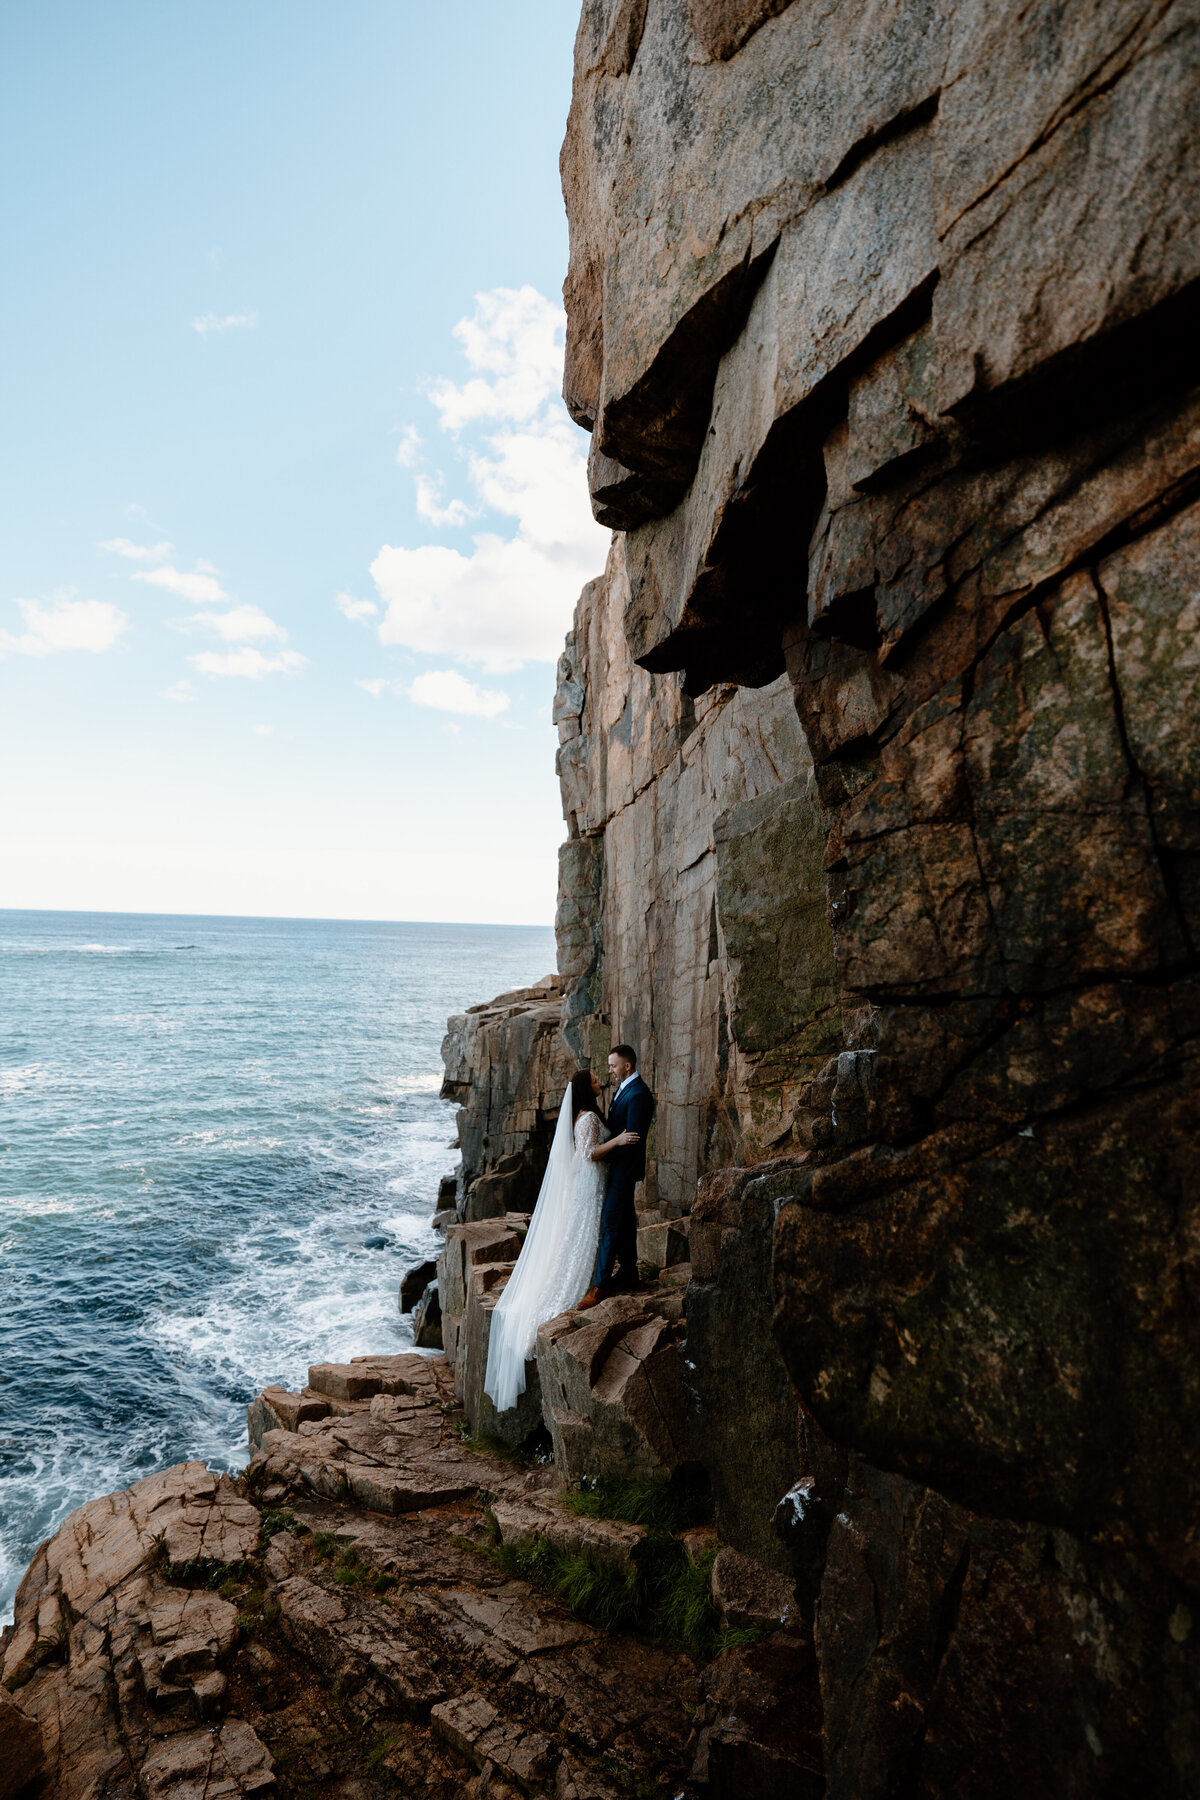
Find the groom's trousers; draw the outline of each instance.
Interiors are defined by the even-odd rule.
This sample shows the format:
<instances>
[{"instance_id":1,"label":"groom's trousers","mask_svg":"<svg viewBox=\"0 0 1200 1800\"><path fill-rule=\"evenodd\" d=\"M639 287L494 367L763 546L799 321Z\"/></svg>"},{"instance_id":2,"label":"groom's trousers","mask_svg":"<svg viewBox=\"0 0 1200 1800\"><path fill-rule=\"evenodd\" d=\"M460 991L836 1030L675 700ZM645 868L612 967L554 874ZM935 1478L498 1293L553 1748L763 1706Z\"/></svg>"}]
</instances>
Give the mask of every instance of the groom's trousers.
<instances>
[{"instance_id":1,"label":"groom's trousers","mask_svg":"<svg viewBox=\"0 0 1200 1800\"><path fill-rule=\"evenodd\" d=\"M637 1224L634 1196L638 1177L634 1170L617 1167L612 1171L607 1185L601 1213L599 1251L592 1286L605 1286L611 1283L615 1265L619 1264L623 1274L630 1282L637 1279Z\"/></svg>"}]
</instances>

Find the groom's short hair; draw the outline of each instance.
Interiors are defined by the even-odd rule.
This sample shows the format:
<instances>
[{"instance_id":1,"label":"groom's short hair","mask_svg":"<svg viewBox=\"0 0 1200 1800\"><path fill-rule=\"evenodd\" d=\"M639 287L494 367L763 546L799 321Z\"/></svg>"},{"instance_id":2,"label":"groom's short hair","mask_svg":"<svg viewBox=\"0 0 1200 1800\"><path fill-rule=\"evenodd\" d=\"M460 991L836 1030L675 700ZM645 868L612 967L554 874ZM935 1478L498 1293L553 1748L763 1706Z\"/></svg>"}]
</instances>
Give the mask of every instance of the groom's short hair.
<instances>
[{"instance_id":1,"label":"groom's short hair","mask_svg":"<svg viewBox=\"0 0 1200 1800\"><path fill-rule=\"evenodd\" d=\"M635 1069L637 1065L637 1054L633 1047L627 1044L619 1044L612 1047L610 1054L628 1062Z\"/></svg>"}]
</instances>

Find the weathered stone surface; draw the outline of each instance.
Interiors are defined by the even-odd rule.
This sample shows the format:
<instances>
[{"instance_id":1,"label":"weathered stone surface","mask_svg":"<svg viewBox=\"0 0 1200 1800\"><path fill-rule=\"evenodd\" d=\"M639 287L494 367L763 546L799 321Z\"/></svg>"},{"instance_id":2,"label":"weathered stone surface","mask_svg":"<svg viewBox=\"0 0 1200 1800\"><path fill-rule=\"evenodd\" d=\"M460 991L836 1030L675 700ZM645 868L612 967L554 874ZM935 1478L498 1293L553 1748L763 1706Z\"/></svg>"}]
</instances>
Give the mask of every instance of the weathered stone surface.
<instances>
[{"instance_id":1,"label":"weathered stone surface","mask_svg":"<svg viewBox=\"0 0 1200 1800\"><path fill-rule=\"evenodd\" d=\"M200 1463L177 1466L80 1508L38 1552L17 1594L14 1622L0 1637L4 1685L15 1690L20 1711L40 1733L43 1766L38 1791L53 1800L73 1800L90 1792L132 1792L135 1780L148 1795L195 1795L203 1800L264 1793L275 1781L272 1758L249 1723L234 1716L219 1724L228 1685L225 1671L236 1646L237 1608L211 1591L169 1585L162 1571L199 1568L202 1583L210 1570L246 1571L258 1552L258 1513L224 1476L214 1476ZM0 1760L6 1774L31 1747L22 1730ZM0 1708L0 1742L7 1716ZM196 1731L197 1720L218 1721Z\"/></svg>"},{"instance_id":2,"label":"weathered stone surface","mask_svg":"<svg viewBox=\"0 0 1200 1800\"><path fill-rule=\"evenodd\" d=\"M199 1463L185 1463L138 1482L130 1489L90 1502L69 1516L53 1539L39 1549L17 1594L15 1623L5 1634L1 1679L8 1688L22 1681L53 1653L62 1634L76 1618L85 1616L115 1588L138 1573L153 1554L178 1565L200 1560L237 1565L257 1549L258 1513L240 1497L227 1477L214 1475Z\"/></svg>"},{"instance_id":3,"label":"weathered stone surface","mask_svg":"<svg viewBox=\"0 0 1200 1800\"><path fill-rule=\"evenodd\" d=\"M266 1431L277 1429L295 1431L301 1422L326 1417L331 1409L329 1399L310 1390L303 1394L295 1394L275 1385L263 1390L248 1407L248 1435L252 1450L258 1448Z\"/></svg>"},{"instance_id":4,"label":"weathered stone surface","mask_svg":"<svg viewBox=\"0 0 1200 1800\"><path fill-rule=\"evenodd\" d=\"M258 1795L272 1790L276 1782L272 1758L245 1721L230 1718L215 1733L205 1728L173 1738L143 1764L140 1781L149 1800L222 1800L225 1796Z\"/></svg>"},{"instance_id":5,"label":"weathered stone surface","mask_svg":"<svg viewBox=\"0 0 1200 1800\"><path fill-rule=\"evenodd\" d=\"M725 1542L778 1572L790 1566L771 1524L775 1503L799 1473L797 1396L771 1332L773 1303L771 1272L775 1207L761 1180L715 1175L706 1178L689 1224L693 1276L688 1293L684 1381L691 1449L710 1474L718 1527Z\"/></svg>"},{"instance_id":6,"label":"weathered stone surface","mask_svg":"<svg viewBox=\"0 0 1200 1800\"><path fill-rule=\"evenodd\" d=\"M38 1775L43 1761L42 1733L39 1724L19 1707L9 1694L0 1689L0 1800L10 1800Z\"/></svg>"},{"instance_id":7,"label":"weathered stone surface","mask_svg":"<svg viewBox=\"0 0 1200 1800\"><path fill-rule=\"evenodd\" d=\"M749 1794L768 1800L821 1800L826 1791L821 1740L821 1702L811 1641L803 1634L777 1630L749 1649L726 1650L703 1674L704 1701L693 1717L696 1725L692 1779L715 1800L738 1800Z\"/></svg>"},{"instance_id":8,"label":"weathered stone surface","mask_svg":"<svg viewBox=\"0 0 1200 1800\"><path fill-rule=\"evenodd\" d=\"M637 1250L639 1264L644 1262L659 1270L688 1262L690 1253L687 1232L676 1222L665 1221L640 1227L637 1234Z\"/></svg>"},{"instance_id":9,"label":"weathered stone surface","mask_svg":"<svg viewBox=\"0 0 1200 1800\"><path fill-rule=\"evenodd\" d=\"M44 1547L17 1597L15 1624L0 1637L0 1653L18 1650L15 1699L0 1687L0 1783L54 1800L234 1800L270 1794L375 1800L390 1788L426 1800L492 1795L614 1797L633 1788L679 1792L688 1772L688 1713L700 1698L696 1666L685 1656L597 1630L524 1581L512 1581L486 1552L494 1534L484 1495L515 1542L543 1535L626 1574L646 1535L634 1526L574 1517L553 1504L560 1483L553 1470L472 1455L463 1448L449 1371L441 1357L363 1358L360 1363L392 1387L290 1433L272 1432L243 1485L247 1493L272 1492L286 1507L265 1514L197 1463L181 1466L86 1509ZM425 1487L426 1505L397 1517L370 1510L344 1485L340 1498L315 1497L305 1473L332 1462ZM169 1566L147 1526L178 1511L210 1537L249 1525L238 1564ZM452 1461L471 1478L449 1502L438 1484ZM31 1627L46 1639L37 1660L20 1662L20 1647ZM309 1461L288 1472L286 1453L301 1446ZM64 1597L68 1591L88 1604L78 1615Z\"/></svg>"},{"instance_id":10,"label":"weathered stone surface","mask_svg":"<svg viewBox=\"0 0 1200 1800\"><path fill-rule=\"evenodd\" d=\"M551 1742L540 1733L523 1732L500 1714L481 1694L468 1693L434 1708L431 1716L435 1731L479 1768L491 1764L504 1776L511 1778L523 1792L541 1784L549 1772L551 1761Z\"/></svg>"},{"instance_id":11,"label":"weathered stone surface","mask_svg":"<svg viewBox=\"0 0 1200 1800\"><path fill-rule=\"evenodd\" d=\"M456 1204L459 1221L484 1220L532 1208L546 1163L563 1090L575 1066L559 1034L563 988L559 976L551 976L538 986L514 991L448 1020L442 1053L445 1070L441 1097L458 1102L458 1140L461 1153Z\"/></svg>"},{"instance_id":12,"label":"weathered stone surface","mask_svg":"<svg viewBox=\"0 0 1200 1800\"><path fill-rule=\"evenodd\" d=\"M688 1460L677 1327L650 1313L632 1296L616 1296L583 1313L569 1312L538 1329L537 1358L545 1424L553 1439L556 1468L569 1481L597 1474L619 1475L633 1480L667 1477Z\"/></svg>"},{"instance_id":13,"label":"weathered stone surface","mask_svg":"<svg viewBox=\"0 0 1200 1800\"><path fill-rule=\"evenodd\" d=\"M510 1215L501 1220L476 1221L448 1228L446 1248L438 1262L438 1287L442 1344L452 1371L456 1395L466 1408L472 1431L483 1431L513 1445L523 1444L540 1420L536 1365L527 1365L527 1387L517 1406L504 1415L498 1415L484 1391L491 1312L515 1263L528 1225L528 1215Z\"/></svg>"},{"instance_id":14,"label":"weathered stone surface","mask_svg":"<svg viewBox=\"0 0 1200 1800\"><path fill-rule=\"evenodd\" d=\"M601 1067L612 1041L632 1041L658 1101L640 1210L645 1224L688 1214L699 1175L735 1156L794 1141L805 1088L835 1037L822 1019L834 1000L832 949L816 897L811 952L802 963L793 954L799 936L791 920L793 896L821 866L818 812L808 756L784 679L753 693L726 686L691 702L676 676L652 676L633 663L622 625L628 593L624 548L617 539L605 578L584 589L559 673L560 734L569 718L574 732L558 752L564 811L572 836L561 858L560 961L568 978L564 1030L580 1058ZM773 1029L741 1032L741 1012L769 990L777 995ZM758 885L751 844L773 832L769 886ZM790 1041L800 1034L810 1062L797 1068ZM731 943L723 928L718 889L727 890Z\"/></svg>"},{"instance_id":15,"label":"weathered stone surface","mask_svg":"<svg viewBox=\"0 0 1200 1800\"><path fill-rule=\"evenodd\" d=\"M525 1388L514 1407L499 1413L484 1390L493 1311L511 1274L513 1264L480 1264L476 1261L471 1271L468 1295L458 1347L463 1406L471 1429L515 1446L525 1443L540 1426L542 1409L538 1365L532 1358L525 1367Z\"/></svg>"},{"instance_id":16,"label":"weathered stone surface","mask_svg":"<svg viewBox=\"0 0 1200 1800\"><path fill-rule=\"evenodd\" d=\"M634 1563L646 1540L645 1528L620 1521L589 1518L565 1511L550 1500L542 1503L523 1501L496 1501L490 1509L502 1542L518 1550L540 1539L569 1554L586 1556L588 1560L623 1573Z\"/></svg>"},{"instance_id":17,"label":"weathered stone surface","mask_svg":"<svg viewBox=\"0 0 1200 1800\"><path fill-rule=\"evenodd\" d=\"M571 843L561 865L568 1034L579 1053L600 1057L615 1033L637 1041L660 1101L641 1216L643 1233L691 1211L684 1364L694 1449L712 1473L721 1533L734 1550L782 1566L775 1511L816 1637L829 1796L1109 1793L1128 1782L1173 1797L1197 1782L1197 1681L1177 1674L1162 1623L1195 1603L1200 1343L1195 1326L1200 779L1195 636L1200 557L1195 74L1200 28L1193 4L927 7L915 0L810 9L726 0L652 0L637 21L599 4L583 8L563 172L571 230L566 395L594 439L588 468L598 516L619 528L605 577L585 589L560 670L559 769ZM770 1792L785 1777L736 1740L713 1733L697 1768L718 1790ZM582 1403L559 1408L558 1448L595 1428ZM774 725L790 690L803 736L782 758ZM707 772L727 749L742 762L720 793Z\"/></svg>"},{"instance_id":18,"label":"weathered stone surface","mask_svg":"<svg viewBox=\"0 0 1200 1800\"><path fill-rule=\"evenodd\" d=\"M726 1546L720 1549L714 1562L712 1576L714 1597L728 1628L732 1630L753 1629L773 1630L790 1622L794 1613L794 1583L776 1572Z\"/></svg>"}]
</instances>

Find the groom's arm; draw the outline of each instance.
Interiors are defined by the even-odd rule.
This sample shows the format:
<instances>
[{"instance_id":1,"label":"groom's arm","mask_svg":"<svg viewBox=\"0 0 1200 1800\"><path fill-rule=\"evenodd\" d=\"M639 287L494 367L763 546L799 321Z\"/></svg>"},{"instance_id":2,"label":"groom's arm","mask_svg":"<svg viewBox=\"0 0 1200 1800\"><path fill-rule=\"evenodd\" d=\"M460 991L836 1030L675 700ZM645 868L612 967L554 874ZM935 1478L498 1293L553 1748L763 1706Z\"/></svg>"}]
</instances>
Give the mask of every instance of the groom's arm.
<instances>
[{"instance_id":1,"label":"groom's arm","mask_svg":"<svg viewBox=\"0 0 1200 1800\"><path fill-rule=\"evenodd\" d=\"M644 1086L630 1096L626 1109L625 1128L637 1133L644 1142L653 1117L654 1107L653 1097Z\"/></svg>"}]
</instances>

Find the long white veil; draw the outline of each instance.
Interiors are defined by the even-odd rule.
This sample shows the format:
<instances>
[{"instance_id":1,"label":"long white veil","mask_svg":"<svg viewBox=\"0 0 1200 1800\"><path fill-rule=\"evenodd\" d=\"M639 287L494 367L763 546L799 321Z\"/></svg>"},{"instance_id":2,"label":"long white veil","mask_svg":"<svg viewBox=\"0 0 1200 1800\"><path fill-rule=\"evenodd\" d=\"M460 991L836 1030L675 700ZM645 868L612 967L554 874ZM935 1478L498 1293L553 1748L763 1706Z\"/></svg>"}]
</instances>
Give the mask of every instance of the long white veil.
<instances>
[{"instance_id":1,"label":"long white veil","mask_svg":"<svg viewBox=\"0 0 1200 1800\"><path fill-rule=\"evenodd\" d=\"M513 1406L525 1388L525 1364L532 1354L538 1328L545 1316L541 1309L544 1296L551 1290L564 1250L576 1164L572 1095L569 1084L563 1096L549 1159L528 1231L512 1274L492 1313L484 1390L499 1412Z\"/></svg>"}]
</instances>

